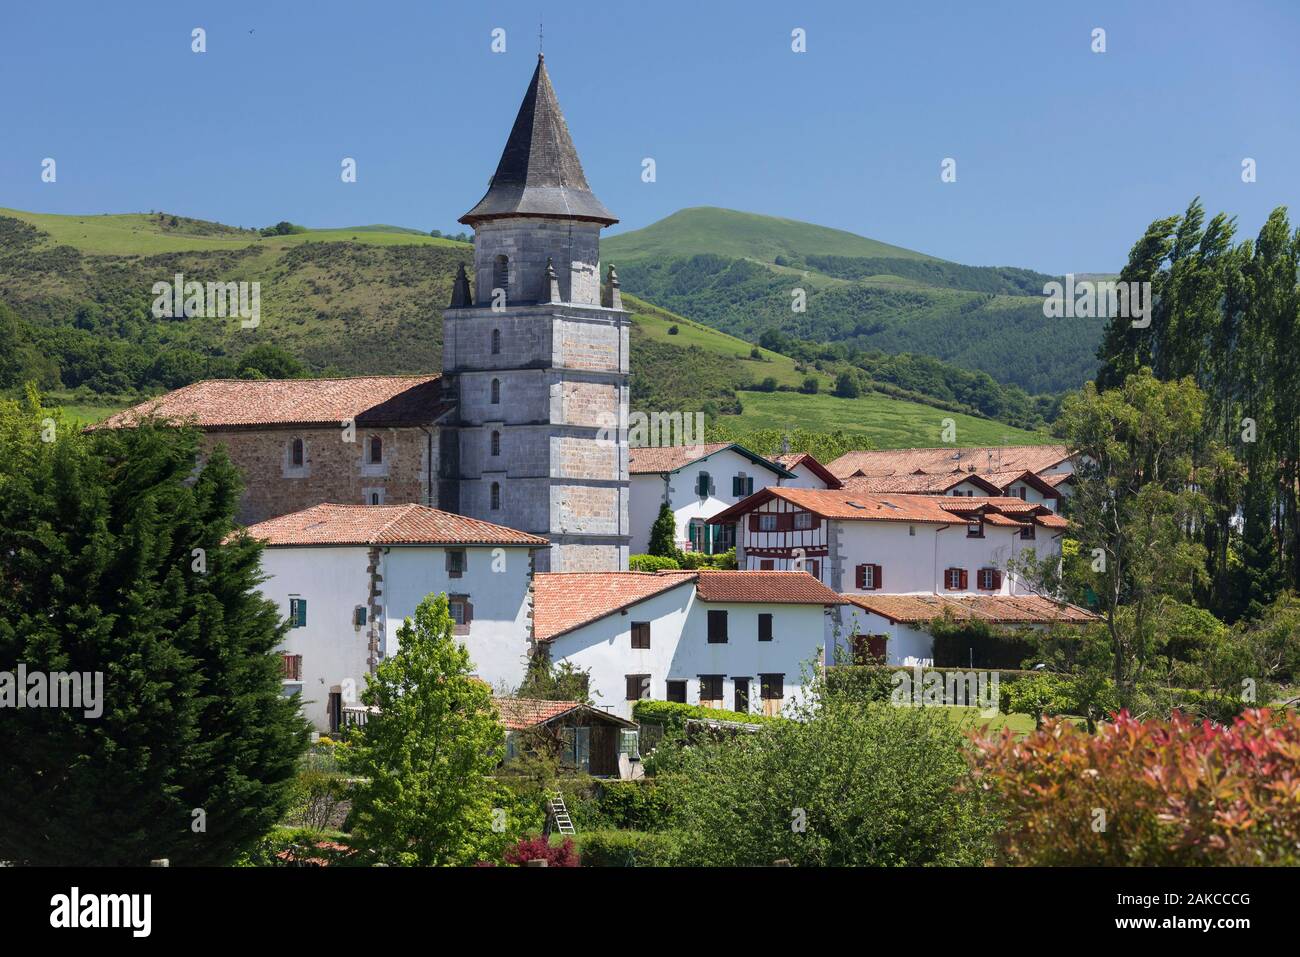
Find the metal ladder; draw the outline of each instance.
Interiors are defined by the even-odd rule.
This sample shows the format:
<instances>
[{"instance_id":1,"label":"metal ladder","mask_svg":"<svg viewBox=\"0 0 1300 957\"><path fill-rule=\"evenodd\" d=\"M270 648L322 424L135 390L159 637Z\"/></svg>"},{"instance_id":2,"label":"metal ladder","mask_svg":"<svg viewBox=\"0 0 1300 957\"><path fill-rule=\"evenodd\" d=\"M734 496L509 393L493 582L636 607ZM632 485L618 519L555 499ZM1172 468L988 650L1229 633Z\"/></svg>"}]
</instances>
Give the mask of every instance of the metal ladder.
<instances>
[{"instance_id":1,"label":"metal ladder","mask_svg":"<svg viewBox=\"0 0 1300 957\"><path fill-rule=\"evenodd\" d=\"M551 815L554 820L556 830L561 834L571 835L576 833L575 829L560 791L554 790L551 795L549 802Z\"/></svg>"}]
</instances>

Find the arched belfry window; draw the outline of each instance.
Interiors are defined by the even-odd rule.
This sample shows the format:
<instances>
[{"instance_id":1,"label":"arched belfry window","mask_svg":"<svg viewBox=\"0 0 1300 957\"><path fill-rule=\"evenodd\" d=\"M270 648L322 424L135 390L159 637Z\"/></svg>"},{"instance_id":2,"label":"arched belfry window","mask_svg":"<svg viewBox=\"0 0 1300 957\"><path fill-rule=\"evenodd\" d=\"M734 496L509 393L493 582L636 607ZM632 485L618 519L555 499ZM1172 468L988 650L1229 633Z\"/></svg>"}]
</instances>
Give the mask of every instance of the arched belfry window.
<instances>
[{"instance_id":1,"label":"arched belfry window","mask_svg":"<svg viewBox=\"0 0 1300 957\"><path fill-rule=\"evenodd\" d=\"M290 462L294 467L301 467L304 463L304 444L302 438L293 438L291 445Z\"/></svg>"},{"instance_id":2,"label":"arched belfry window","mask_svg":"<svg viewBox=\"0 0 1300 957\"><path fill-rule=\"evenodd\" d=\"M500 431L493 430L491 434L491 456L500 456L501 440Z\"/></svg>"},{"instance_id":3,"label":"arched belfry window","mask_svg":"<svg viewBox=\"0 0 1300 957\"><path fill-rule=\"evenodd\" d=\"M500 510L500 484L497 482L492 482L490 492L490 506L491 510Z\"/></svg>"},{"instance_id":4,"label":"arched belfry window","mask_svg":"<svg viewBox=\"0 0 1300 957\"><path fill-rule=\"evenodd\" d=\"M491 336L491 353L495 355L500 353L501 349L501 334L499 329L493 329Z\"/></svg>"},{"instance_id":5,"label":"arched belfry window","mask_svg":"<svg viewBox=\"0 0 1300 957\"><path fill-rule=\"evenodd\" d=\"M508 296L509 265L507 256L503 254L495 257L493 267L493 288L507 291Z\"/></svg>"},{"instance_id":6,"label":"arched belfry window","mask_svg":"<svg viewBox=\"0 0 1300 957\"><path fill-rule=\"evenodd\" d=\"M369 464L381 464L383 460L383 442L381 437L377 436L371 436L369 444Z\"/></svg>"},{"instance_id":7,"label":"arched belfry window","mask_svg":"<svg viewBox=\"0 0 1300 957\"><path fill-rule=\"evenodd\" d=\"M500 380L495 378L491 381L490 394L490 400L491 404L500 404Z\"/></svg>"}]
</instances>

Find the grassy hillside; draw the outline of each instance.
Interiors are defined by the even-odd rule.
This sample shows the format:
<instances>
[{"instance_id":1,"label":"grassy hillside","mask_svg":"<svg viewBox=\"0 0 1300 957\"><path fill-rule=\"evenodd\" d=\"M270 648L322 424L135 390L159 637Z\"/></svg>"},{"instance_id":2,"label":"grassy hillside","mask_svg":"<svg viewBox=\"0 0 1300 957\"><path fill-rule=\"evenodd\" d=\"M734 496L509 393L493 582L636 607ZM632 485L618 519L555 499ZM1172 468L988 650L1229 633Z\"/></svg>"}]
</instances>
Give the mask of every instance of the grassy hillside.
<instances>
[{"instance_id":1,"label":"grassy hillside","mask_svg":"<svg viewBox=\"0 0 1300 957\"><path fill-rule=\"evenodd\" d=\"M208 377L240 375L243 358L272 343L310 374L418 373L441 367L441 311L458 265L472 266L471 246L397 227L376 225L263 237L256 231L166 214L67 216L0 211L0 345L27 364L22 376L4 382L5 364L0 362L0 388L12 388L23 378L33 378L72 414L90 422L142 396ZM948 412L872 393L857 403L797 392L811 378L823 394L832 390L839 365L801 360L751 343L627 294L625 304L632 313L632 397L634 409L704 411L747 426L751 421L775 428L843 427L883 446L928 441L932 421ZM243 330L234 319L155 319L151 313L153 282L170 281L177 271L194 280L261 282L261 325ZM890 389L904 399L915 398L881 370L882 382L863 381L864 388ZM939 406L963 408L953 395L935 390Z\"/></svg>"},{"instance_id":2,"label":"grassy hillside","mask_svg":"<svg viewBox=\"0 0 1300 957\"><path fill-rule=\"evenodd\" d=\"M813 255L931 260L929 256L843 231L787 219L712 207L693 207L681 210L645 228L610 236L602 241L602 257L621 266L625 262L682 258L705 253L772 264L780 258Z\"/></svg>"},{"instance_id":3,"label":"grassy hillside","mask_svg":"<svg viewBox=\"0 0 1300 957\"><path fill-rule=\"evenodd\" d=\"M612 237L603 246L603 256L617 263L624 288L653 303L749 341L773 333L826 346L828 356L851 360L855 352L875 350L928 355L1034 393L1050 394L1077 387L1093 375L1104 319L1047 319L1043 314L1042 284L1054 278L1025 269L962 266L839 231L783 219L706 208L681 211L643 229ZM802 312L793 309L795 289L803 289L807 301Z\"/></svg>"}]
</instances>

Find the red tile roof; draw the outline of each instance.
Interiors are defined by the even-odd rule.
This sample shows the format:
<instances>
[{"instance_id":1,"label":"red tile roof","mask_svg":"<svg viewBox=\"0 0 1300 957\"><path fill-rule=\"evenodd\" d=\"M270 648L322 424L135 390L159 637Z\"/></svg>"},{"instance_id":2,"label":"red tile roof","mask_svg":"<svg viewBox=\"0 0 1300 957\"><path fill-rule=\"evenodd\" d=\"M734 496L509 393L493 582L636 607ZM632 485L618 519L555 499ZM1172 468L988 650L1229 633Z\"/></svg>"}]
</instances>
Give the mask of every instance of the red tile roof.
<instances>
[{"instance_id":1,"label":"red tile roof","mask_svg":"<svg viewBox=\"0 0 1300 957\"><path fill-rule=\"evenodd\" d=\"M857 476L843 479L841 487L870 494L907 493L918 494L942 494L963 483L968 482L990 494L998 494L1003 488L976 474L970 473L948 473L944 474L904 474L888 476Z\"/></svg>"},{"instance_id":2,"label":"red tile roof","mask_svg":"<svg viewBox=\"0 0 1300 957\"><path fill-rule=\"evenodd\" d=\"M992 595L950 596L933 594L913 595L854 594L843 594L846 602L880 615L894 622L913 623L928 621L941 617L948 612L958 619L977 619L1006 624L1065 623L1084 623L1097 620L1097 616L1081 607L1035 595L1016 596Z\"/></svg>"},{"instance_id":3,"label":"red tile roof","mask_svg":"<svg viewBox=\"0 0 1300 957\"><path fill-rule=\"evenodd\" d=\"M832 490L768 487L716 514L708 520L710 524L731 523L776 497L827 519L853 521L889 521L922 524L951 524L962 521L972 514L992 515L1000 513L1018 518L1016 522L990 518L991 525L1020 525L1031 519L1047 527L1068 527L1068 522L1053 514L1044 505L1027 502L1015 497L997 496L980 497L902 494L868 495L850 488Z\"/></svg>"},{"instance_id":4,"label":"red tile roof","mask_svg":"<svg viewBox=\"0 0 1300 957\"><path fill-rule=\"evenodd\" d=\"M735 443L724 442L674 446L644 447L629 448L629 474L658 474L676 471L729 448L758 465L767 468L782 477L792 477L792 473L779 463L759 455Z\"/></svg>"},{"instance_id":5,"label":"red tile roof","mask_svg":"<svg viewBox=\"0 0 1300 957\"><path fill-rule=\"evenodd\" d=\"M255 524L246 530L249 536L263 540L270 546L375 545L418 545L423 544L529 546L540 547L548 544L547 539L510 528L416 504L381 506L323 504Z\"/></svg>"},{"instance_id":6,"label":"red tile roof","mask_svg":"<svg viewBox=\"0 0 1300 957\"><path fill-rule=\"evenodd\" d=\"M497 710L503 725L509 730L524 730L556 719L575 711L587 711L632 728L637 727L634 723L577 701L555 701L510 697L493 697L492 701Z\"/></svg>"},{"instance_id":7,"label":"red tile roof","mask_svg":"<svg viewBox=\"0 0 1300 957\"><path fill-rule=\"evenodd\" d=\"M803 465L826 484L827 488L839 488L842 484L840 480L812 455L806 452L799 452L795 453L786 453L773 457L773 461L792 471L799 465Z\"/></svg>"},{"instance_id":8,"label":"red tile roof","mask_svg":"<svg viewBox=\"0 0 1300 957\"><path fill-rule=\"evenodd\" d=\"M696 587L698 597L705 602L768 603L788 603L834 605L844 603L839 595L805 571L730 571L701 569Z\"/></svg>"},{"instance_id":9,"label":"red tile roof","mask_svg":"<svg viewBox=\"0 0 1300 957\"><path fill-rule=\"evenodd\" d=\"M858 474L864 476L884 476L922 472L931 474L950 473L959 470L980 473L1016 470L1038 472L1070 457L1065 445L1046 445L979 447L949 447L889 450L849 451L826 466L836 475L843 478Z\"/></svg>"},{"instance_id":10,"label":"red tile roof","mask_svg":"<svg viewBox=\"0 0 1300 957\"><path fill-rule=\"evenodd\" d=\"M178 424L189 423L210 431L264 427L339 426L343 421L354 420L360 426L395 426L433 423L450 408L442 400L441 376L435 375L416 376L376 376L330 379L258 380L208 380L194 383L119 412L105 420L98 428L133 427L142 417L153 416Z\"/></svg>"},{"instance_id":11,"label":"red tile roof","mask_svg":"<svg viewBox=\"0 0 1300 957\"><path fill-rule=\"evenodd\" d=\"M539 573L534 576L534 639L546 641L672 588L695 581L697 573L693 571L663 571L659 572L597 572Z\"/></svg>"}]
</instances>

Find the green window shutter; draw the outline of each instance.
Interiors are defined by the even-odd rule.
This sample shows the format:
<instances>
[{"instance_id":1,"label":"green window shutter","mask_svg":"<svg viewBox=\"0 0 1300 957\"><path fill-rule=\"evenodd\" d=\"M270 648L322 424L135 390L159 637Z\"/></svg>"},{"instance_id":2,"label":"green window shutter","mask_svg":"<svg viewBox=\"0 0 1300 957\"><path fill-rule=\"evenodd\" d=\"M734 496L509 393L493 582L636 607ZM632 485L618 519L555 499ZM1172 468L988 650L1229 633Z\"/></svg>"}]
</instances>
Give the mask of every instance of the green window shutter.
<instances>
[{"instance_id":1,"label":"green window shutter","mask_svg":"<svg viewBox=\"0 0 1300 957\"><path fill-rule=\"evenodd\" d=\"M307 603L305 599L299 598L291 599L290 616L294 627L305 627L307 623Z\"/></svg>"},{"instance_id":2,"label":"green window shutter","mask_svg":"<svg viewBox=\"0 0 1300 957\"><path fill-rule=\"evenodd\" d=\"M753 494L753 485L754 481L753 477L747 477L745 481L745 488L744 495L748 496Z\"/></svg>"},{"instance_id":3,"label":"green window shutter","mask_svg":"<svg viewBox=\"0 0 1300 957\"><path fill-rule=\"evenodd\" d=\"M740 476L734 476L732 484L732 497L739 497L743 495L743 478Z\"/></svg>"}]
</instances>

